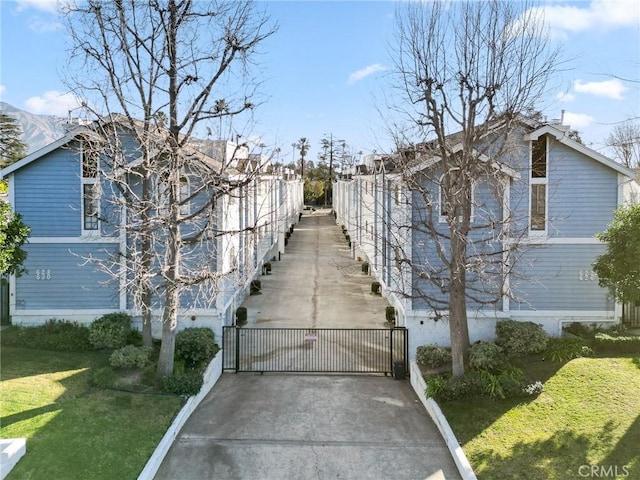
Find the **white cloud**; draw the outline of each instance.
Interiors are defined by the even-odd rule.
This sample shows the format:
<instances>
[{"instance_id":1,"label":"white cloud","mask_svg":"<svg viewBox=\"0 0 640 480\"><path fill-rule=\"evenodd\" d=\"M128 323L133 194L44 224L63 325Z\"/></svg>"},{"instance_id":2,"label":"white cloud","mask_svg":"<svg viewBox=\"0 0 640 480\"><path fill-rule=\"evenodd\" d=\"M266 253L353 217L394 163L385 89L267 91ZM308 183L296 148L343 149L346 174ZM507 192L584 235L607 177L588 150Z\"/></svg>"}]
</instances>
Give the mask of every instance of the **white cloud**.
<instances>
[{"instance_id":1,"label":"white cloud","mask_svg":"<svg viewBox=\"0 0 640 480\"><path fill-rule=\"evenodd\" d=\"M556 99L560 101L561 102L570 102L574 100L576 95L568 92L560 92L556 95Z\"/></svg>"},{"instance_id":2,"label":"white cloud","mask_svg":"<svg viewBox=\"0 0 640 480\"><path fill-rule=\"evenodd\" d=\"M597 96L606 97L618 100L624 99L622 95L627 89L621 81L617 79L613 79L600 82L590 82L584 83L579 79L575 81L573 86L576 92L591 94Z\"/></svg>"},{"instance_id":3,"label":"white cloud","mask_svg":"<svg viewBox=\"0 0 640 480\"><path fill-rule=\"evenodd\" d=\"M6 90L6 86L1 84L0 85L0 95L3 95Z\"/></svg>"},{"instance_id":4,"label":"white cloud","mask_svg":"<svg viewBox=\"0 0 640 480\"><path fill-rule=\"evenodd\" d=\"M26 100L25 104L26 110L32 113L40 115L53 115L66 117L69 111L78 108L82 103L78 97L72 93L63 93L56 91L46 91L43 95L32 97Z\"/></svg>"},{"instance_id":5,"label":"white cloud","mask_svg":"<svg viewBox=\"0 0 640 480\"><path fill-rule=\"evenodd\" d=\"M387 70L387 68L380 64L372 64L351 74L346 82L349 84L353 84L377 72Z\"/></svg>"},{"instance_id":6,"label":"white cloud","mask_svg":"<svg viewBox=\"0 0 640 480\"><path fill-rule=\"evenodd\" d=\"M627 27L636 27L640 21L640 9L636 0L593 0L585 6L551 5L535 8L536 11L541 13L546 24L555 35L564 36L568 33L573 33L588 30L600 30L604 31Z\"/></svg>"},{"instance_id":7,"label":"white cloud","mask_svg":"<svg viewBox=\"0 0 640 480\"><path fill-rule=\"evenodd\" d=\"M577 113L565 112L563 120L563 124L571 126L572 129L581 129L587 127L592 124L595 120L594 118L586 114Z\"/></svg>"},{"instance_id":8,"label":"white cloud","mask_svg":"<svg viewBox=\"0 0 640 480\"><path fill-rule=\"evenodd\" d=\"M58 6L58 0L16 0L18 11L23 11L31 8L43 11L52 13L56 13Z\"/></svg>"},{"instance_id":9,"label":"white cloud","mask_svg":"<svg viewBox=\"0 0 640 480\"><path fill-rule=\"evenodd\" d=\"M33 31L37 33L46 33L58 31L65 29L61 22L45 20L37 17L33 17L28 20L28 28Z\"/></svg>"}]
</instances>

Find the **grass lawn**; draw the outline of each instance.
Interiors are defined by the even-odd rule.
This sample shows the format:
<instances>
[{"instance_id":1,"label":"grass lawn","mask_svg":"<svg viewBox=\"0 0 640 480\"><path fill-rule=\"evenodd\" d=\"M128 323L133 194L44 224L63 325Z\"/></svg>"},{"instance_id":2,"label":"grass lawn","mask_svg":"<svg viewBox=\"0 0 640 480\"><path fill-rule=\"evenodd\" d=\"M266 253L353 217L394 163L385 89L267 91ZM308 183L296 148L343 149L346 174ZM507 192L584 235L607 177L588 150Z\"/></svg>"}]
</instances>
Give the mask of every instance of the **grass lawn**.
<instances>
[{"instance_id":1,"label":"grass lawn","mask_svg":"<svg viewBox=\"0 0 640 480\"><path fill-rule=\"evenodd\" d=\"M8 480L93 479L136 479L184 401L176 395L142 394L92 388L89 381L91 370L107 365L108 354L96 352L65 352L38 350L2 346L1 353L0 414L0 438L27 437L27 452L7 478Z\"/></svg>"},{"instance_id":2,"label":"grass lawn","mask_svg":"<svg viewBox=\"0 0 640 480\"><path fill-rule=\"evenodd\" d=\"M535 359L521 365L530 378L539 379L545 381L543 392L536 397L494 401L485 399L463 402L450 402L440 404L479 479L558 480L586 478L596 478L640 479L640 362L629 357L610 358L579 358L562 365ZM592 467L596 468L597 476L592 473Z\"/></svg>"}]
</instances>

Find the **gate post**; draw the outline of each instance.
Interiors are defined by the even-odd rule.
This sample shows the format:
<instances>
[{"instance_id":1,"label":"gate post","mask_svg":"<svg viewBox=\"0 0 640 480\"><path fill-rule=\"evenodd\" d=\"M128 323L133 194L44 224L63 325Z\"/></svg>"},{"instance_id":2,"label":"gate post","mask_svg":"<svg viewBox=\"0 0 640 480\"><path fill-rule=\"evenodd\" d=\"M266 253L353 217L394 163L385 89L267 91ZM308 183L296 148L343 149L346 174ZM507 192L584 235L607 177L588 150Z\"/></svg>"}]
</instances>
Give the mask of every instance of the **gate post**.
<instances>
[{"instance_id":1,"label":"gate post","mask_svg":"<svg viewBox=\"0 0 640 480\"><path fill-rule=\"evenodd\" d=\"M237 374L239 370L240 364L239 366L240 358L240 328L237 326L235 326L235 373Z\"/></svg>"}]
</instances>

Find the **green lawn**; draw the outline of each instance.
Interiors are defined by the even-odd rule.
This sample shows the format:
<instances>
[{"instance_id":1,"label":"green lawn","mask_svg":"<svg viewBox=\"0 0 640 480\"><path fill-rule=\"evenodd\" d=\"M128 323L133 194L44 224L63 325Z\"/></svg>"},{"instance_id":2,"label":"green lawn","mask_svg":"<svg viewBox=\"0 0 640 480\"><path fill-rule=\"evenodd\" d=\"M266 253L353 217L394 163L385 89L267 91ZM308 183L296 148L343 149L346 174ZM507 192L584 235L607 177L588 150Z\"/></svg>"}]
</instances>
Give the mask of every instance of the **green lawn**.
<instances>
[{"instance_id":1,"label":"green lawn","mask_svg":"<svg viewBox=\"0 0 640 480\"><path fill-rule=\"evenodd\" d=\"M556 364L536 359L522 365L528 376L545 381L543 392L538 397L494 401L487 399L464 402L441 403L441 406L479 479L558 480L585 478L585 472L589 478L640 479L640 362L631 358L617 357L613 358L579 358L564 364ZM598 475L593 475L592 466Z\"/></svg>"},{"instance_id":2,"label":"green lawn","mask_svg":"<svg viewBox=\"0 0 640 480\"><path fill-rule=\"evenodd\" d=\"M108 354L92 352L59 352L9 347L1 347L0 413L0 438L27 437L27 452L7 478L11 480L90 479L136 479L183 403L182 399L176 395L142 394L92 388L89 383L91 369L102 367L108 363Z\"/></svg>"}]
</instances>

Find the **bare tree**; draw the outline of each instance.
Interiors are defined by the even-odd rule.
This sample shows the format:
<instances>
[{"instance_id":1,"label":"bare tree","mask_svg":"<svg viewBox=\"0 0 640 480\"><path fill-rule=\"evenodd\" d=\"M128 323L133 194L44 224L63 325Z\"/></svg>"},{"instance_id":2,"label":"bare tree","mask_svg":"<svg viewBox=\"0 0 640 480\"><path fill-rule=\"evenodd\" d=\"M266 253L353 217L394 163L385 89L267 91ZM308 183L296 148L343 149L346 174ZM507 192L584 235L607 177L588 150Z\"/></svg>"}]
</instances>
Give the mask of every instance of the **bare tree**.
<instances>
[{"instance_id":1,"label":"bare tree","mask_svg":"<svg viewBox=\"0 0 640 480\"><path fill-rule=\"evenodd\" d=\"M615 126L606 141L606 146L611 148L621 163L627 167L632 168L640 168L640 124L629 121Z\"/></svg>"},{"instance_id":2,"label":"bare tree","mask_svg":"<svg viewBox=\"0 0 640 480\"><path fill-rule=\"evenodd\" d=\"M414 217L396 229L399 233L411 228L413 241L424 239L423 252L396 251L396 259L403 268L409 268L415 280L409 295L423 300L436 319L448 315L454 376L464 374L464 358L469 346L467 311L469 302L480 305L492 303L511 293L505 279L513 266L519 245L516 219L508 206L499 216L493 214L486 196L479 197L474 193L480 183L498 199L504 198L510 179L518 174L509 165L518 145L509 139L522 118L521 113L532 110L543 98L547 82L560 65L559 50L551 46L540 18L528 4L493 0L484 2L408 2L397 9L395 85L398 97L392 107L406 123L394 132L401 156L395 161L410 194Z\"/></svg>"},{"instance_id":3,"label":"bare tree","mask_svg":"<svg viewBox=\"0 0 640 480\"><path fill-rule=\"evenodd\" d=\"M86 106L102 119L99 138L93 140L100 154L99 175L104 178L100 189L113 188L112 199L126 209L127 248L126 261L132 294L142 307L144 340L151 342L151 308L153 295L162 294L162 342L158 370L160 376L171 374L173 366L175 335L181 293L191 293L199 284L214 288L217 273L212 270L210 261L198 262L211 256L217 229L213 212L230 166L227 155L215 162L190 147L200 125L253 110L256 85L252 78L252 59L261 43L276 30L253 2L170 0L159 1L121 0L110 2L88 0L66 7L69 31L73 40L70 63L75 69L68 82L87 102ZM112 210L115 219L120 212L115 206ZM131 145L135 145L135 155L130 154Z\"/></svg>"}]
</instances>

